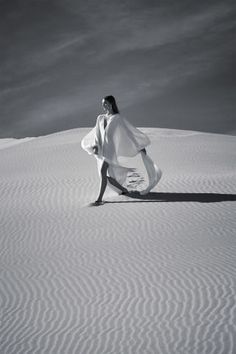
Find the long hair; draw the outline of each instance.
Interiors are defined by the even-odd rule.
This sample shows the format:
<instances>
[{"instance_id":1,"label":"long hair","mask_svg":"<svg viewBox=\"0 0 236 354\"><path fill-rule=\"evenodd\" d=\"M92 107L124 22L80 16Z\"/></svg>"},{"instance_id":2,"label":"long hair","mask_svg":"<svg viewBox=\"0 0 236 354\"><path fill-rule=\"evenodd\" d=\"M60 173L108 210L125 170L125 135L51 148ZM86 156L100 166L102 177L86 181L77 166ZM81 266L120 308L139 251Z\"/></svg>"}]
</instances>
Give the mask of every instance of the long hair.
<instances>
[{"instance_id":1,"label":"long hair","mask_svg":"<svg viewBox=\"0 0 236 354\"><path fill-rule=\"evenodd\" d=\"M116 101L114 97L115 96L109 95L107 96L105 96L104 99L109 102L112 106L112 109L114 114L119 113L120 113L118 108L117 105Z\"/></svg>"}]
</instances>

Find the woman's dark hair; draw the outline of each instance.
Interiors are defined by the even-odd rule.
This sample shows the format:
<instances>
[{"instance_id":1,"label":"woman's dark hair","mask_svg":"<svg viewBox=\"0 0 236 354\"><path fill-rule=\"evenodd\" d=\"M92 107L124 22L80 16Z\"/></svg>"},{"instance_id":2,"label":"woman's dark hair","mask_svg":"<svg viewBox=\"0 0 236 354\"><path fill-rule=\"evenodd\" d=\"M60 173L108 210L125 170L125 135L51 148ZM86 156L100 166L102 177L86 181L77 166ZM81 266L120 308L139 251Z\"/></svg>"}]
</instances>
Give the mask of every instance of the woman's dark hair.
<instances>
[{"instance_id":1,"label":"woman's dark hair","mask_svg":"<svg viewBox=\"0 0 236 354\"><path fill-rule=\"evenodd\" d=\"M112 106L113 113L120 113L116 103L116 101L114 97L115 96L109 95L107 96L105 96L104 99L105 100L109 102Z\"/></svg>"}]
</instances>

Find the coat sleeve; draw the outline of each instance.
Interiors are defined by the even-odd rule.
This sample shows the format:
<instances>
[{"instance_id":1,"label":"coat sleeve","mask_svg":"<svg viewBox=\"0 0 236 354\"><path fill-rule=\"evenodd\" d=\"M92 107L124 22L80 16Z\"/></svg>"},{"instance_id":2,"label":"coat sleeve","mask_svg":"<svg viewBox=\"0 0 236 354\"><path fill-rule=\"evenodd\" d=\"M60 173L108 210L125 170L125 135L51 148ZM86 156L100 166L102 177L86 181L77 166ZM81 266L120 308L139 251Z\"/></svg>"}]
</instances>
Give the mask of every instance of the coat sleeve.
<instances>
[{"instance_id":1,"label":"coat sleeve","mask_svg":"<svg viewBox=\"0 0 236 354\"><path fill-rule=\"evenodd\" d=\"M100 116L100 114L97 118L95 127L85 136L84 137L81 142L81 146L89 155L94 154L93 148L96 144L98 147L98 151L102 150L101 149L101 135L99 126Z\"/></svg>"},{"instance_id":2,"label":"coat sleeve","mask_svg":"<svg viewBox=\"0 0 236 354\"><path fill-rule=\"evenodd\" d=\"M109 125L106 136L106 145L109 145L109 150L107 147L107 154L111 154L111 152L114 152L115 157L119 159L119 156L132 157L136 155L145 147L150 144L150 140L147 135L142 132L137 128L130 123L124 117L118 116L114 117Z\"/></svg>"},{"instance_id":3,"label":"coat sleeve","mask_svg":"<svg viewBox=\"0 0 236 354\"><path fill-rule=\"evenodd\" d=\"M98 153L99 155L102 149L102 140L101 136L100 125L101 116L100 114L97 118L96 122L95 131L95 144L98 148Z\"/></svg>"}]
</instances>

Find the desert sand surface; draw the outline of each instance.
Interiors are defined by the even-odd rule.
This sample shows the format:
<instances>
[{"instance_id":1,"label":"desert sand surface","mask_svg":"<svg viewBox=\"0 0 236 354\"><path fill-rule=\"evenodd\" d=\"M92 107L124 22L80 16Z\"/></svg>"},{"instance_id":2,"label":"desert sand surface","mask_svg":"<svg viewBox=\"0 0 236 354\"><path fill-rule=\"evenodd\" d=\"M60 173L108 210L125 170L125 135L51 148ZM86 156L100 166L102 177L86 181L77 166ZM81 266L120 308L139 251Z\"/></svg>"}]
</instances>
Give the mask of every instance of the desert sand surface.
<instances>
[{"instance_id":1,"label":"desert sand surface","mask_svg":"<svg viewBox=\"0 0 236 354\"><path fill-rule=\"evenodd\" d=\"M150 136L152 144L147 148L147 152L163 172L161 180L149 195L140 197L120 196L108 187L104 197L105 204L98 207L89 206L98 196L99 183L96 160L80 147L81 138L92 128L77 128L44 136L21 139L0 139L0 308L0 354L95 354L147 354L236 354L236 137L191 131L153 128L140 128ZM136 188L141 188L143 182L138 181ZM137 157L137 168L142 168Z\"/></svg>"}]
</instances>

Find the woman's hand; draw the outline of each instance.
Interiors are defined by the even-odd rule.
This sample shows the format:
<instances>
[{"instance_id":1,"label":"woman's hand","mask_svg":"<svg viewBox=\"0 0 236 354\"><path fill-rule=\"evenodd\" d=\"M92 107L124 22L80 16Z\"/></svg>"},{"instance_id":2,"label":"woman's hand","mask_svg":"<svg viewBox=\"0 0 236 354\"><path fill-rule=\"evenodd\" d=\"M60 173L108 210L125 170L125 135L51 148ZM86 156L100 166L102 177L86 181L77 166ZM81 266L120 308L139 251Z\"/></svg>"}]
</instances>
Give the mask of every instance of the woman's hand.
<instances>
[{"instance_id":1,"label":"woman's hand","mask_svg":"<svg viewBox=\"0 0 236 354\"><path fill-rule=\"evenodd\" d=\"M96 154L97 156L98 152L98 147L99 146L95 145L94 144L93 149L94 154Z\"/></svg>"}]
</instances>

